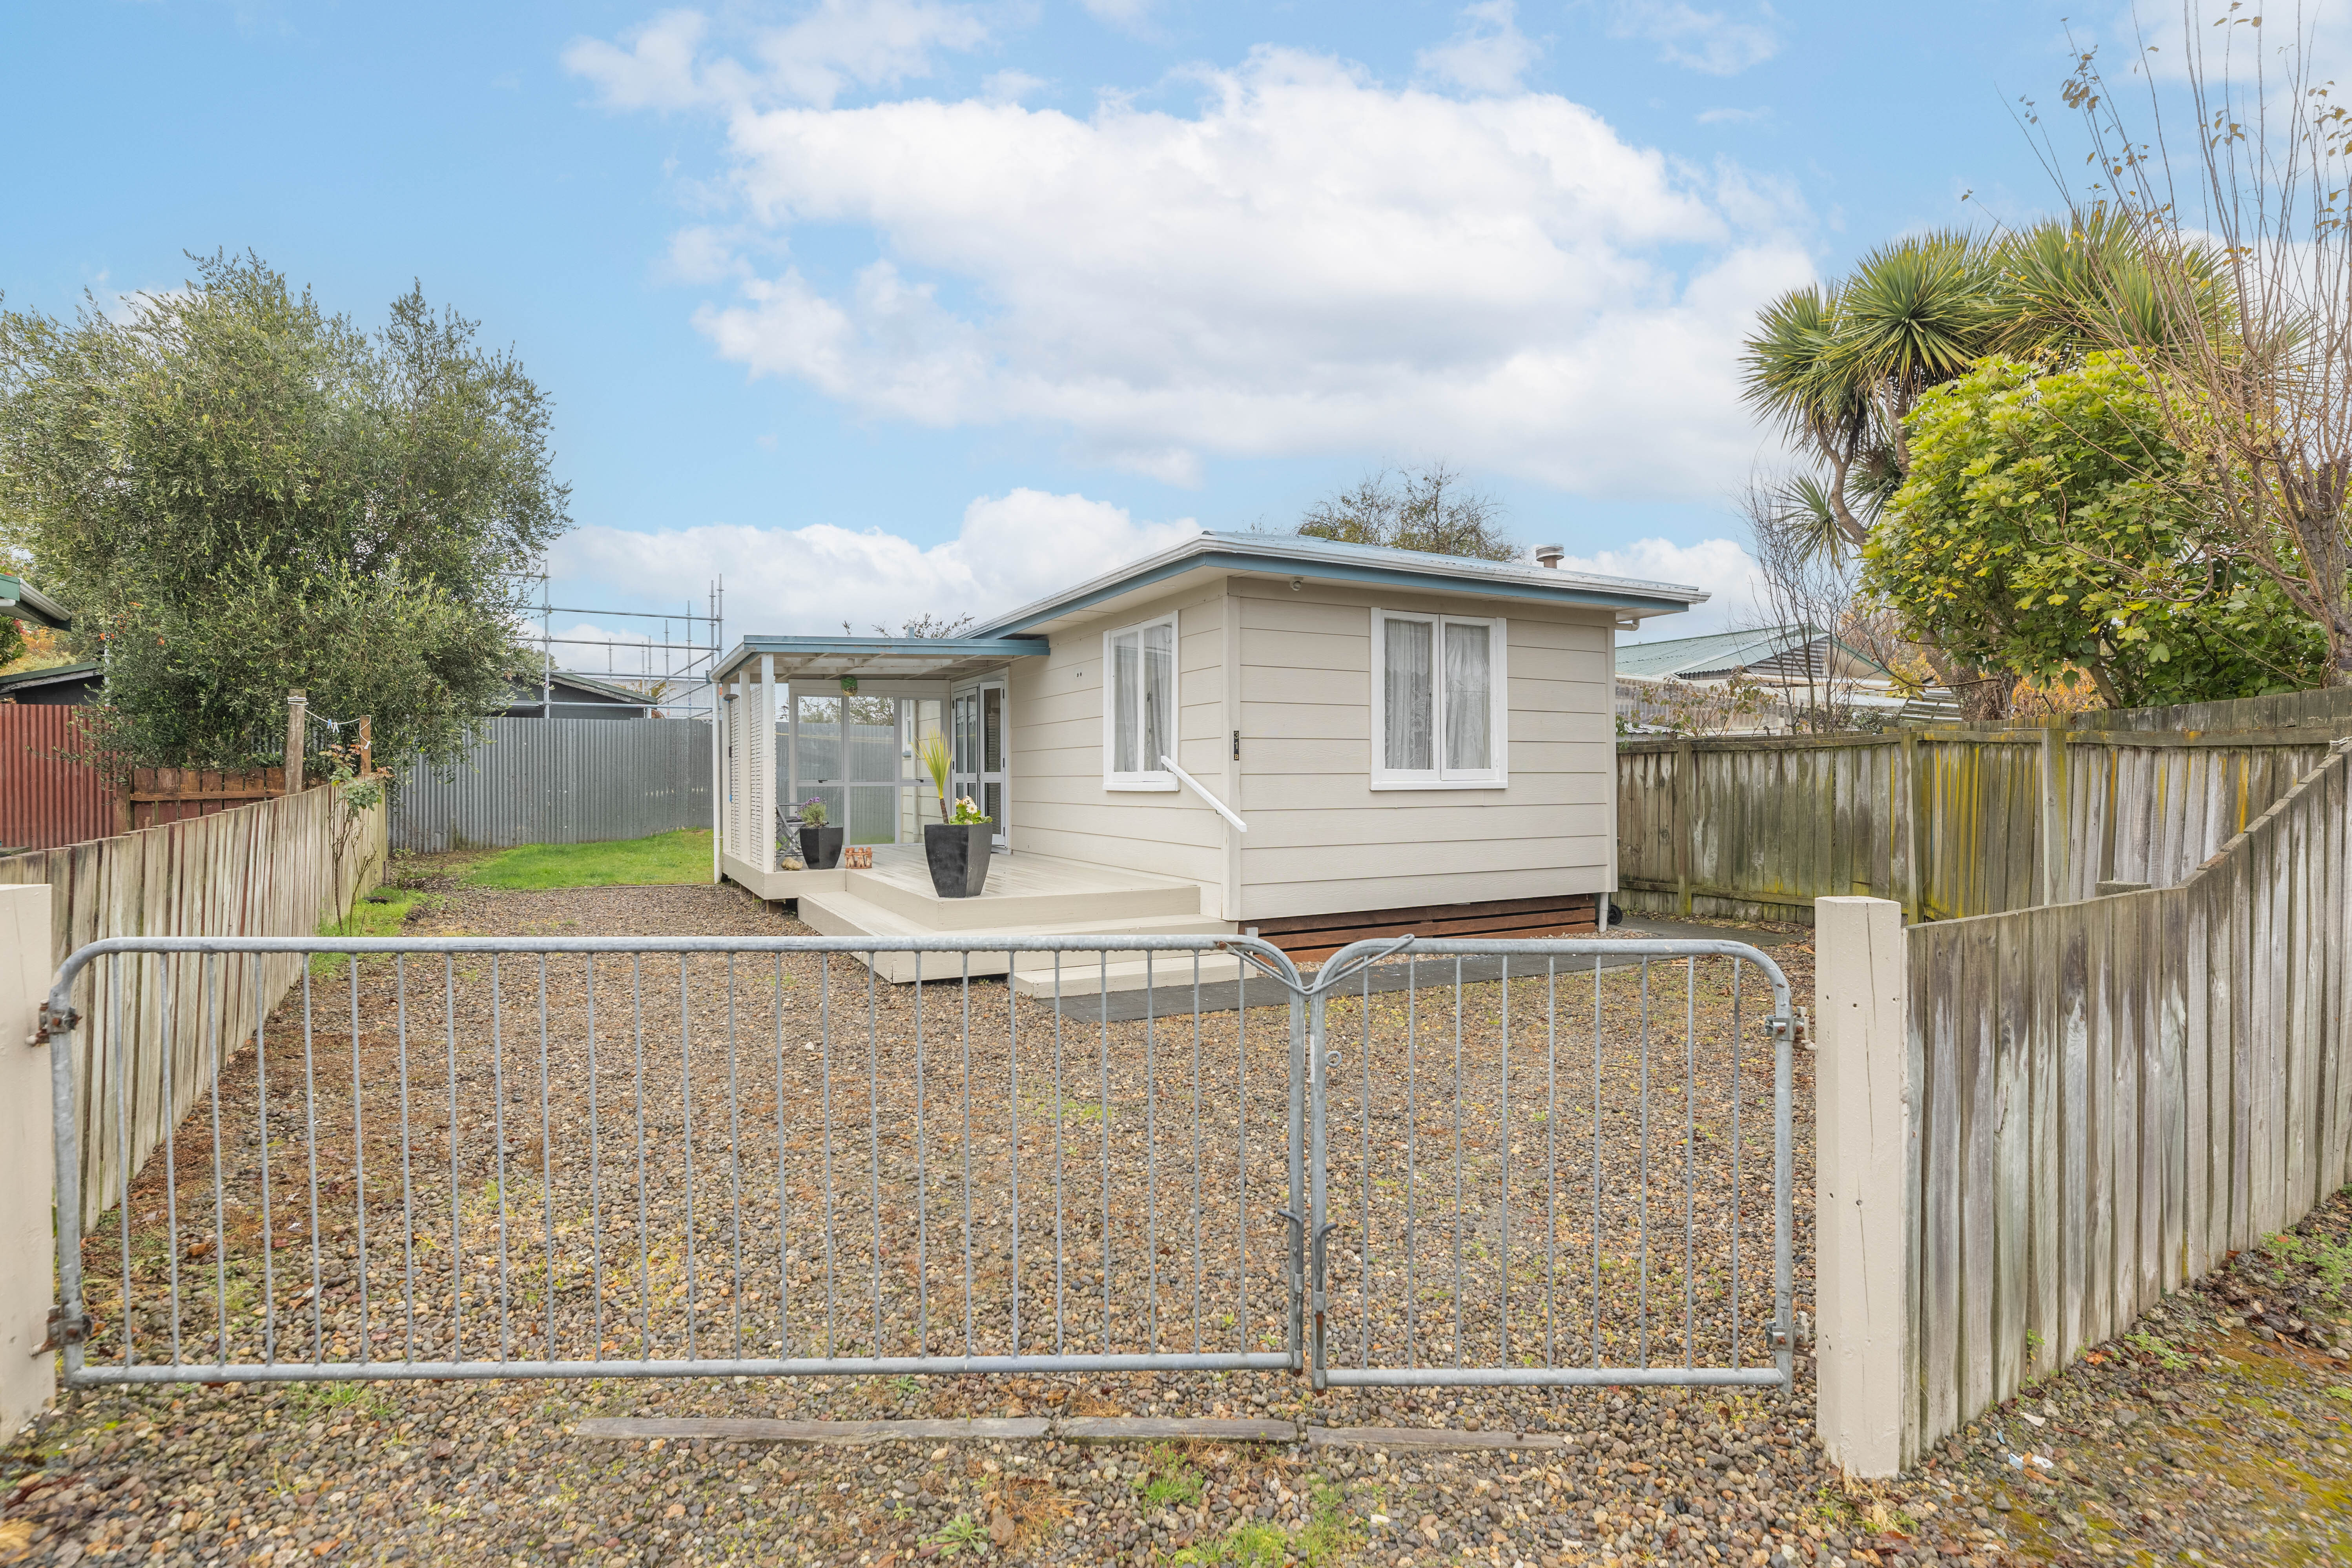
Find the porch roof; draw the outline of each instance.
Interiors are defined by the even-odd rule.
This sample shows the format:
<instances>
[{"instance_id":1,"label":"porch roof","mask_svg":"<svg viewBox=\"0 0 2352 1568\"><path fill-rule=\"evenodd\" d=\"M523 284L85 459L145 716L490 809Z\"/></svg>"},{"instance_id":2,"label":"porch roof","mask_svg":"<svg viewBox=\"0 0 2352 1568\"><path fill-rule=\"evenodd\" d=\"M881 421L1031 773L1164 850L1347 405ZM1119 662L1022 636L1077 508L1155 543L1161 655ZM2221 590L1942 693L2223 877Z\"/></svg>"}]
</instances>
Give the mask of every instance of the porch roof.
<instances>
[{"instance_id":1,"label":"porch roof","mask_svg":"<svg viewBox=\"0 0 2352 1568\"><path fill-rule=\"evenodd\" d=\"M1044 656L1050 650L1049 639L1042 636L941 638L766 636L746 636L720 662L716 678L723 681L762 656L773 655L779 679L951 679L999 667L1012 658Z\"/></svg>"}]
</instances>

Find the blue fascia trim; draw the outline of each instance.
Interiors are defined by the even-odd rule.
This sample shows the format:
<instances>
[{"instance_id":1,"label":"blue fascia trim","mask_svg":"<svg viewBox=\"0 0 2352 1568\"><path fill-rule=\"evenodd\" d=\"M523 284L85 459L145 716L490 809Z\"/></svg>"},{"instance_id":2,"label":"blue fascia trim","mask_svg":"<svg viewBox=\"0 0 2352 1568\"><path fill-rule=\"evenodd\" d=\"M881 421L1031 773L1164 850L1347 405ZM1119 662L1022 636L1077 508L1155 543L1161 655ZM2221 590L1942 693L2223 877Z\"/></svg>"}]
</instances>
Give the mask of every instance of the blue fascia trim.
<instances>
[{"instance_id":1,"label":"blue fascia trim","mask_svg":"<svg viewBox=\"0 0 2352 1568\"><path fill-rule=\"evenodd\" d=\"M1300 563L1294 568L1263 555L1212 551L1166 563L1079 596L1050 605L1019 620L988 624L982 630L994 637L1017 633L1024 627L1081 611L1173 576L1204 569L1274 576L1291 575L1313 579L1484 597L1508 598L1590 607L1659 609L1664 605L1688 609L1685 601L1639 594L1612 594L1583 586L1553 588L1539 584L1474 579L1446 574L1328 562Z\"/></svg>"},{"instance_id":2,"label":"blue fascia trim","mask_svg":"<svg viewBox=\"0 0 2352 1568\"><path fill-rule=\"evenodd\" d=\"M722 679L751 657L782 653L882 656L913 654L961 659L1009 658L1046 656L1050 651L1050 639L1042 636L964 638L932 638L770 636L748 635L723 658L716 674Z\"/></svg>"}]
</instances>

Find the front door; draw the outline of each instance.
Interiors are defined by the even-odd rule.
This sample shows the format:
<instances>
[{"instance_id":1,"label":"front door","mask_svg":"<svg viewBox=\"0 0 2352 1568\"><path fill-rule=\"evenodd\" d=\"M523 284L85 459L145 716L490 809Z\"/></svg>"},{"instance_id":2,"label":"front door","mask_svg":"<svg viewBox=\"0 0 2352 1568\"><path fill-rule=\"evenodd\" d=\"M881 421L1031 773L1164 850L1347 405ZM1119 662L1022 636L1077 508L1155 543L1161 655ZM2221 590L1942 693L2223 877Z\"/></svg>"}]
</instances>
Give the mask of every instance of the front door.
<instances>
[{"instance_id":1,"label":"front door","mask_svg":"<svg viewBox=\"0 0 2352 1568\"><path fill-rule=\"evenodd\" d=\"M1006 683L997 677L958 689L951 699L950 744L953 755L950 792L954 797L970 796L992 821L992 842L996 848L1009 851L1009 827L1006 810L1007 793Z\"/></svg>"}]
</instances>

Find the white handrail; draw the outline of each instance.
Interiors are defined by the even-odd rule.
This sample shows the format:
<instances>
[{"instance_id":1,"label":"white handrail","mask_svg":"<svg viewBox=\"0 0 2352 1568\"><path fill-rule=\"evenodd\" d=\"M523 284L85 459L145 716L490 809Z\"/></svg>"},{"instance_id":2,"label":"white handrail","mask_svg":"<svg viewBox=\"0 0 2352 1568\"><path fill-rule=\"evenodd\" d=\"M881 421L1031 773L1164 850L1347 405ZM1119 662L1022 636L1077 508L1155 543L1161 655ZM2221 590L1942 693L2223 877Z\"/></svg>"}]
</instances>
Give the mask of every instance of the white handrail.
<instances>
[{"instance_id":1,"label":"white handrail","mask_svg":"<svg viewBox=\"0 0 2352 1568\"><path fill-rule=\"evenodd\" d=\"M1246 825L1238 816L1171 758L1164 754L1160 758L1161 765L1175 774L1178 779L1194 792L1239 832L1246 834Z\"/></svg>"}]
</instances>

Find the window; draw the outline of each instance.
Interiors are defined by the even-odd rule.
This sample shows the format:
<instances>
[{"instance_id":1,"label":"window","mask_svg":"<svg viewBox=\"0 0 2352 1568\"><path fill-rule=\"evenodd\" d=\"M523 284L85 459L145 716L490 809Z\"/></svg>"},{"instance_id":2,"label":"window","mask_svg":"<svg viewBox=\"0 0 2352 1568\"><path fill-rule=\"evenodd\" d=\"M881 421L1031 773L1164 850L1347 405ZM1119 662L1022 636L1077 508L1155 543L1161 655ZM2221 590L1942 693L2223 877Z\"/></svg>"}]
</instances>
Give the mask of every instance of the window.
<instances>
[{"instance_id":1,"label":"window","mask_svg":"<svg viewBox=\"0 0 2352 1568\"><path fill-rule=\"evenodd\" d=\"M1176 619L1173 616L1106 634L1104 653L1105 710L1104 763L1107 787L1115 790L1175 790L1176 778L1160 764L1162 757L1173 755L1176 701Z\"/></svg>"},{"instance_id":2,"label":"window","mask_svg":"<svg viewBox=\"0 0 2352 1568\"><path fill-rule=\"evenodd\" d=\"M1372 788L1498 787L1507 784L1505 621L1374 610L1372 656L1375 673Z\"/></svg>"}]
</instances>

